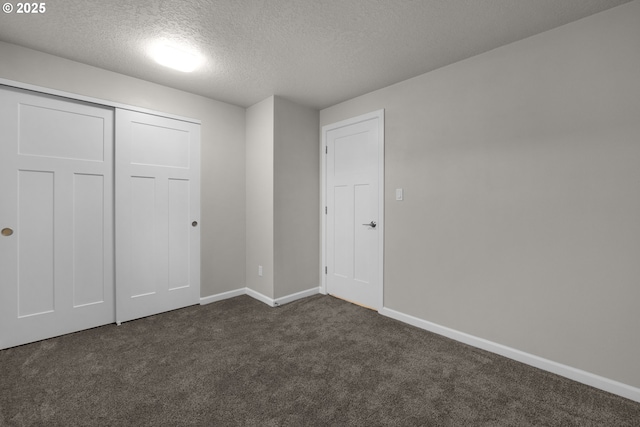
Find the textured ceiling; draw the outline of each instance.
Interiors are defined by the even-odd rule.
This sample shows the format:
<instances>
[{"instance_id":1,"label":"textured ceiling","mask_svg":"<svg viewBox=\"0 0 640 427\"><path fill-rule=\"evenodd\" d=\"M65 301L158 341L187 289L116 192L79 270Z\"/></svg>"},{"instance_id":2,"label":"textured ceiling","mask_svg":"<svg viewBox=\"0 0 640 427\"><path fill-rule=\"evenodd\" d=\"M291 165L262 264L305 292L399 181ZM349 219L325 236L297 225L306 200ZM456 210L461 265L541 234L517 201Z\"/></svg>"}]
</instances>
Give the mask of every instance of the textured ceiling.
<instances>
[{"instance_id":1,"label":"textured ceiling","mask_svg":"<svg viewBox=\"0 0 640 427\"><path fill-rule=\"evenodd\" d=\"M246 107L274 94L308 106L322 108L553 28L629 1L625 0L193 0L185 1L145 0L47 0L45 14L0 14L0 40L20 45L98 67ZM200 51L205 56L205 66L188 75L165 68L155 63L147 54L148 47L159 39L171 40L186 44Z\"/></svg>"}]
</instances>

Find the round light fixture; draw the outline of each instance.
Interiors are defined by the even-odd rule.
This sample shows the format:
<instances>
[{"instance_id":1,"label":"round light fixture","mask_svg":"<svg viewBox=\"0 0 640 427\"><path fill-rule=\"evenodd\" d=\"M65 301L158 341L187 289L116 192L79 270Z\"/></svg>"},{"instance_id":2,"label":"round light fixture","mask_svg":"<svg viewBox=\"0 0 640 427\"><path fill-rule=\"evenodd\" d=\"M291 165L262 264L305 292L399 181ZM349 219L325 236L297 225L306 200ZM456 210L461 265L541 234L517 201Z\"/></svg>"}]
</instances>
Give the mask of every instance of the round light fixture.
<instances>
[{"instance_id":1,"label":"round light fixture","mask_svg":"<svg viewBox=\"0 0 640 427\"><path fill-rule=\"evenodd\" d=\"M178 47L172 44L162 42L164 43L158 43L152 50L152 56L155 60L155 61L164 66L184 72L191 72L198 68L203 61L202 55L195 53L191 50L187 50L181 47Z\"/></svg>"}]
</instances>

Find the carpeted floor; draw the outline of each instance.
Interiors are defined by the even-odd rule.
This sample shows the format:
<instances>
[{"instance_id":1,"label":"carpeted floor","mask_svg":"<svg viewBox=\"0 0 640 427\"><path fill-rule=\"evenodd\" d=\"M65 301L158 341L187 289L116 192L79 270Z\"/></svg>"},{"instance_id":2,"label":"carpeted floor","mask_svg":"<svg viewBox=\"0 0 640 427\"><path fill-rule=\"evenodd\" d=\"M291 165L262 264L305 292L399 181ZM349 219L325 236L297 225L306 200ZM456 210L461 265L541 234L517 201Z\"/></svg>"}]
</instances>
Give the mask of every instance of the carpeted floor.
<instances>
[{"instance_id":1,"label":"carpeted floor","mask_svg":"<svg viewBox=\"0 0 640 427\"><path fill-rule=\"evenodd\" d=\"M203 306L191 307L115 326L110 325L6 350L0 351L0 426L40 425L45 426L168 426L191 425L216 426L244 425L251 426L376 426L640 426L640 404L571 381L404 324L335 298L318 295L274 309L245 296Z\"/></svg>"}]
</instances>

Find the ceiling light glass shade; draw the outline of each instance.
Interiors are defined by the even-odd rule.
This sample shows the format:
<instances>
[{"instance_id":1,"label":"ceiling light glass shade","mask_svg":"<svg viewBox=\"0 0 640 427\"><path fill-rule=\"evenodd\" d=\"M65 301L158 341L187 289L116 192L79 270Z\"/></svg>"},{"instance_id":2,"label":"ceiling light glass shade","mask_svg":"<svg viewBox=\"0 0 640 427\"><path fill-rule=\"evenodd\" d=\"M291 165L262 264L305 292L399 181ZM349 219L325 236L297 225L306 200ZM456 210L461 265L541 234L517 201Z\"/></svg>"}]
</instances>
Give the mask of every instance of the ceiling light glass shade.
<instances>
[{"instance_id":1,"label":"ceiling light glass shade","mask_svg":"<svg viewBox=\"0 0 640 427\"><path fill-rule=\"evenodd\" d=\"M156 62L164 66L184 72L193 72L202 63L202 59L199 55L171 45L165 44L158 44L153 50L152 55Z\"/></svg>"}]
</instances>

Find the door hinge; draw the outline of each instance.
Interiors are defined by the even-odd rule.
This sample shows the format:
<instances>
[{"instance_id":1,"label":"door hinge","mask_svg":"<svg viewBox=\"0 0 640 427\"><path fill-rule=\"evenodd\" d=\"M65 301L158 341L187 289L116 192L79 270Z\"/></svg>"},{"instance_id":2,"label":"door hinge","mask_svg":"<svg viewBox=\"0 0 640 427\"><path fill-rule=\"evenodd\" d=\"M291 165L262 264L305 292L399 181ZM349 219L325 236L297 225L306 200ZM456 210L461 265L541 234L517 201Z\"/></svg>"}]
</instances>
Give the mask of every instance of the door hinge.
<instances>
[{"instance_id":1,"label":"door hinge","mask_svg":"<svg viewBox=\"0 0 640 427\"><path fill-rule=\"evenodd\" d=\"M325 266L325 276L327 273L327 266Z\"/></svg>"},{"instance_id":2,"label":"door hinge","mask_svg":"<svg viewBox=\"0 0 640 427\"><path fill-rule=\"evenodd\" d=\"M328 214L328 210L326 209L328 209L325 205L325 214Z\"/></svg>"},{"instance_id":3,"label":"door hinge","mask_svg":"<svg viewBox=\"0 0 640 427\"><path fill-rule=\"evenodd\" d=\"M328 154L328 146L325 146L325 154Z\"/></svg>"}]
</instances>

